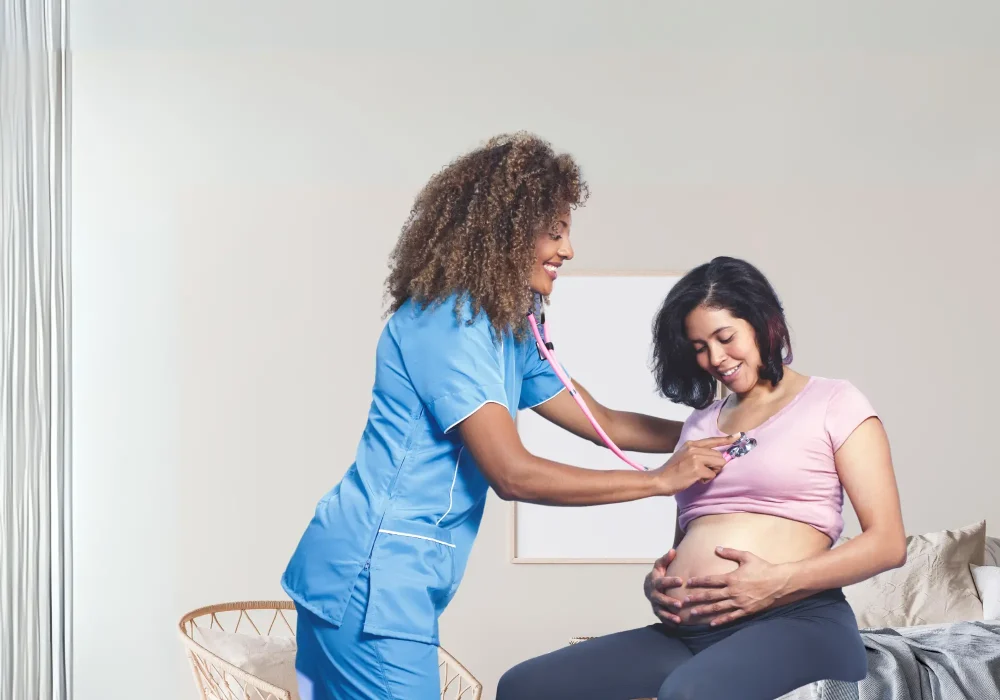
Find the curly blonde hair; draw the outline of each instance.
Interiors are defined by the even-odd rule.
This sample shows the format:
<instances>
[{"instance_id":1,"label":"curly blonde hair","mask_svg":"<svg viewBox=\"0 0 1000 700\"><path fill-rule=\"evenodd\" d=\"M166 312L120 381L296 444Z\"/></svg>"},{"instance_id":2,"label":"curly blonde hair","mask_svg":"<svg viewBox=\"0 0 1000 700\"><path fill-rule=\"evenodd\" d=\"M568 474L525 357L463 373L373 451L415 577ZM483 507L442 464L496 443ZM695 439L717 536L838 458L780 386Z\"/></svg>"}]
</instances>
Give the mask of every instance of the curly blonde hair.
<instances>
[{"instance_id":1,"label":"curly blonde hair","mask_svg":"<svg viewBox=\"0 0 1000 700\"><path fill-rule=\"evenodd\" d=\"M416 198L389 260L390 273L385 282L386 296L392 299L388 314L396 311L410 298L424 307L457 294L455 309L457 318L466 299L471 302L473 317L484 311L498 334L509 328L518 338L525 336L527 311L531 308L532 296L529 286L534 261L536 237L544 230L554 225L562 212L584 205L590 193L573 158L567 154L556 154L547 142L531 134L521 132L493 137L485 145L454 160L430 179Z\"/></svg>"}]
</instances>

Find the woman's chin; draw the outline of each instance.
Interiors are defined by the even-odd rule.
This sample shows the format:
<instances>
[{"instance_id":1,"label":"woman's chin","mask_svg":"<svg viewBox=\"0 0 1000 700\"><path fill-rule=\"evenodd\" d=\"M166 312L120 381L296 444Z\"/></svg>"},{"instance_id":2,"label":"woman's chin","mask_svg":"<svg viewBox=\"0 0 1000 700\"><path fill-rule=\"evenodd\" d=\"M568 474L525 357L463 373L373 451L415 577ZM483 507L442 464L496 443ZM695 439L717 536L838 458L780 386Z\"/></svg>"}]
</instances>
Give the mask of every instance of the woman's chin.
<instances>
[{"instance_id":1,"label":"woman's chin","mask_svg":"<svg viewBox=\"0 0 1000 700\"><path fill-rule=\"evenodd\" d=\"M740 394L744 393L743 382L739 380L736 380L732 382L722 382L723 386L731 393Z\"/></svg>"},{"instance_id":2,"label":"woman's chin","mask_svg":"<svg viewBox=\"0 0 1000 700\"><path fill-rule=\"evenodd\" d=\"M720 380L729 392L740 395L748 392L754 387L754 377L745 376L745 368L741 368L737 376L728 382Z\"/></svg>"}]
</instances>

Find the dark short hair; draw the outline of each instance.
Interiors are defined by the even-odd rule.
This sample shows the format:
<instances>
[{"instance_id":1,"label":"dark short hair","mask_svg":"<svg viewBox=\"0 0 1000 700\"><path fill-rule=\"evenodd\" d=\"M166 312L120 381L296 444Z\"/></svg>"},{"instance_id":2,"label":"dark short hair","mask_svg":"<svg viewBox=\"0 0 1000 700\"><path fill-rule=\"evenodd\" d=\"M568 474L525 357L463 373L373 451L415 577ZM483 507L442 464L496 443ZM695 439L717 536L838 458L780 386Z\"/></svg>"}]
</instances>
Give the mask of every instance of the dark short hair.
<instances>
[{"instance_id":1,"label":"dark short hair","mask_svg":"<svg viewBox=\"0 0 1000 700\"><path fill-rule=\"evenodd\" d=\"M717 257L690 271L670 290L655 319L653 326L653 372L661 394L672 401L696 408L704 408L711 404L716 394L717 380L698 366L695 352L687 335L686 320L689 314L700 305L729 311L734 316L748 322L754 330L763 365L759 370L759 377L776 384L783 378L784 365L792 361L791 340L783 308L773 287L758 269L746 261L730 257Z\"/></svg>"}]
</instances>

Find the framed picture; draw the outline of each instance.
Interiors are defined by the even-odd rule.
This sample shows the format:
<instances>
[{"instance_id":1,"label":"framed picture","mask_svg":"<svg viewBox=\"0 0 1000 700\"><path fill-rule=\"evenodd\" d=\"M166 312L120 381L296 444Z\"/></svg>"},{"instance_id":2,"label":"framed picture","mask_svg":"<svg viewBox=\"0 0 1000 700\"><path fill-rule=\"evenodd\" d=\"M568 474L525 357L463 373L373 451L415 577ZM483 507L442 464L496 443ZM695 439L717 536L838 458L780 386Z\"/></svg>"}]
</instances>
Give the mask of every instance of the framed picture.
<instances>
[{"instance_id":1,"label":"framed picture","mask_svg":"<svg viewBox=\"0 0 1000 700\"><path fill-rule=\"evenodd\" d=\"M660 397L651 370L652 348L652 323L670 289L684 274L668 272L577 273L561 274L545 316L557 359L570 377L607 406L683 421L693 410ZM674 498L662 497L608 505L581 507L556 507L514 502L510 508L510 558L513 563L650 563L670 549L674 539L676 508ZM595 469L631 469L608 449L576 437L528 410L519 413L516 425L524 445L533 454L572 465ZM671 455L625 453L631 460L654 468L663 464Z\"/></svg>"}]
</instances>

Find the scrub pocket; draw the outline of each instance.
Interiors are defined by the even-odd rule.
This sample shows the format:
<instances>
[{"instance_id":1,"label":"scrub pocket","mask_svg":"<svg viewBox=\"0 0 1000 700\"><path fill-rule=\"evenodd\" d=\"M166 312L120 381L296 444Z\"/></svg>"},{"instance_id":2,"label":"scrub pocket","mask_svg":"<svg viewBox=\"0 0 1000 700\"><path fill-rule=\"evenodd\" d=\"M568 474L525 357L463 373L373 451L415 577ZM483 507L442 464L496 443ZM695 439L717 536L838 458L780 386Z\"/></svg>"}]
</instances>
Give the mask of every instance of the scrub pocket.
<instances>
[{"instance_id":1,"label":"scrub pocket","mask_svg":"<svg viewBox=\"0 0 1000 700\"><path fill-rule=\"evenodd\" d=\"M370 592L364 627L366 633L439 645L438 616L447 604L455 573L455 548L450 531L422 522L385 518L381 524L370 559Z\"/></svg>"}]
</instances>

